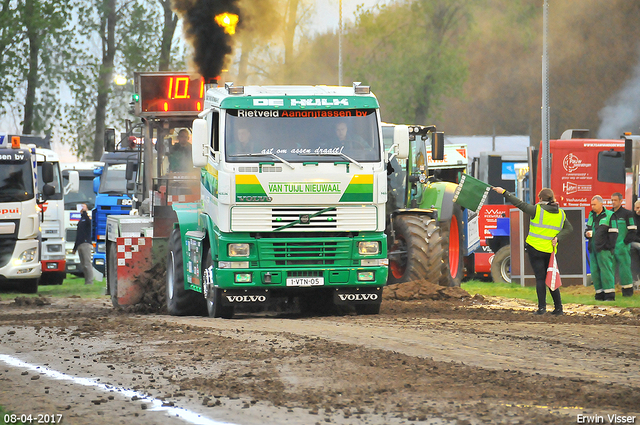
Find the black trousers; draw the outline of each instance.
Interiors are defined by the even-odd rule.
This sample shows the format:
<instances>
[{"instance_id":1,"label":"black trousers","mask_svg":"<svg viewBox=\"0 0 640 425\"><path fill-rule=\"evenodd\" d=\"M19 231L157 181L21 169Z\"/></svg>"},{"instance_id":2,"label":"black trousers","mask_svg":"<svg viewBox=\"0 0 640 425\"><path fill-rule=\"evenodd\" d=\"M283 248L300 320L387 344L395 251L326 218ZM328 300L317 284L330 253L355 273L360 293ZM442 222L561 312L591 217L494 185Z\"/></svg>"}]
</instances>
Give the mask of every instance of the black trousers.
<instances>
[{"instance_id":1,"label":"black trousers","mask_svg":"<svg viewBox=\"0 0 640 425\"><path fill-rule=\"evenodd\" d=\"M539 309L546 309L546 293L547 287L545 282L546 278L547 270L550 261L551 253L542 252L525 243L525 249L527 253L536 278L536 289ZM554 304L554 308L558 309L562 307L560 292L559 288L553 291L550 291Z\"/></svg>"}]
</instances>

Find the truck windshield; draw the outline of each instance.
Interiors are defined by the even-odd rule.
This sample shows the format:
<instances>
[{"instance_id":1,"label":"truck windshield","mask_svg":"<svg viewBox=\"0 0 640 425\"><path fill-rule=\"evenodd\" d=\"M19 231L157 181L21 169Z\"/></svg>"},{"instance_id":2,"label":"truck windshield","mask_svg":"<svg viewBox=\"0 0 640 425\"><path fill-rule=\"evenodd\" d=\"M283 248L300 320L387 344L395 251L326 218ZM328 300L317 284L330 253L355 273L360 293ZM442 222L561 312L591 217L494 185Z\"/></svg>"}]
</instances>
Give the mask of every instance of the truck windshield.
<instances>
[{"instance_id":1,"label":"truck windshield","mask_svg":"<svg viewBox=\"0 0 640 425\"><path fill-rule=\"evenodd\" d=\"M80 170L80 185L79 190L76 194L72 192L65 195L64 199L65 201L65 210L76 210L78 204L87 204L89 210L93 210L95 203L95 194L93 190L93 180L94 176L92 171L88 173ZM68 183L68 171L63 171L63 182L65 188Z\"/></svg>"},{"instance_id":2,"label":"truck windshield","mask_svg":"<svg viewBox=\"0 0 640 425\"><path fill-rule=\"evenodd\" d=\"M121 195L127 193L126 168L126 164L110 164L105 166L104 170L101 176L100 183L99 193L104 194L114 194Z\"/></svg>"},{"instance_id":3,"label":"truck windshield","mask_svg":"<svg viewBox=\"0 0 640 425\"><path fill-rule=\"evenodd\" d=\"M34 195L33 172L30 163L32 158L27 152L21 151L18 153L2 153L0 156L0 202L19 202L33 199Z\"/></svg>"},{"instance_id":4,"label":"truck windshield","mask_svg":"<svg viewBox=\"0 0 640 425\"><path fill-rule=\"evenodd\" d=\"M231 162L256 162L273 161L276 155L286 161L295 162L315 161L320 162L334 162L340 159L341 153L358 162L377 162L381 157L376 109L348 109L339 110L227 110L225 137L226 161Z\"/></svg>"},{"instance_id":5,"label":"truck windshield","mask_svg":"<svg viewBox=\"0 0 640 425\"><path fill-rule=\"evenodd\" d=\"M49 184L54 187L55 191L53 195L47 197L48 200L62 200L63 198L62 185L60 168L58 162L52 162L53 170L53 181ZM44 183L42 179L38 177L37 181L37 185L38 193L42 193ZM37 168L37 176L42 176L42 163L38 161Z\"/></svg>"}]
</instances>

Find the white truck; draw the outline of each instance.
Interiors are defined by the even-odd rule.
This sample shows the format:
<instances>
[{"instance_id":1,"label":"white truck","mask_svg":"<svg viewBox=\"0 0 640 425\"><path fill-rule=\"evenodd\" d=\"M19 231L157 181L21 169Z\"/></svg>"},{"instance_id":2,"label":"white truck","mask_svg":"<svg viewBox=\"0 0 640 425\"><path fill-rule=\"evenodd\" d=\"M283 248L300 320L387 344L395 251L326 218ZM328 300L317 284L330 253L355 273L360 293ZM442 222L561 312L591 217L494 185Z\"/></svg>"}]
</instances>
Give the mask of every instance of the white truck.
<instances>
[{"instance_id":1,"label":"white truck","mask_svg":"<svg viewBox=\"0 0 640 425\"><path fill-rule=\"evenodd\" d=\"M20 136L13 136L5 134L0 134L0 283L8 284L26 293L37 293L39 279L41 275L40 254L40 211L36 189L36 171L35 149L21 145ZM45 183L46 191L50 192L50 186ZM46 165L44 171L50 171L50 166Z\"/></svg>"}]
</instances>

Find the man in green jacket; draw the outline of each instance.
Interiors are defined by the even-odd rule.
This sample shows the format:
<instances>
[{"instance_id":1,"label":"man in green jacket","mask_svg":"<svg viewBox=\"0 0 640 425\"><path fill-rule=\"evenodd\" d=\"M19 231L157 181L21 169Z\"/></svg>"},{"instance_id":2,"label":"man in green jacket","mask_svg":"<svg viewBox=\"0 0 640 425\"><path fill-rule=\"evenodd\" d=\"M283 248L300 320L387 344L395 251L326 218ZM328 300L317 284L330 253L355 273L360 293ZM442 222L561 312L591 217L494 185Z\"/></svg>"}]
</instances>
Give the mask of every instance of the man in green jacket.
<instances>
[{"instance_id":1,"label":"man in green jacket","mask_svg":"<svg viewBox=\"0 0 640 425\"><path fill-rule=\"evenodd\" d=\"M585 237L589 240L589 245L591 275L595 291L595 300L611 301L615 300L614 263L613 251L614 251L618 234L614 213L603 206L603 198L597 195L592 198L591 203L592 210L589 215L585 233Z\"/></svg>"},{"instance_id":2,"label":"man in green jacket","mask_svg":"<svg viewBox=\"0 0 640 425\"><path fill-rule=\"evenodd\" d=\"M637 228L634 219L634 213L626 208L622 207L622 202L623 198L621 193L617 192L611 195L612 204L618 230L618 235L614 253L614 261L615 259L614 274L617 267L620 280L623 297L628 297L633 295L633 279L631 271L630 244L634 239Z\"/></svg>"}]
</instances>

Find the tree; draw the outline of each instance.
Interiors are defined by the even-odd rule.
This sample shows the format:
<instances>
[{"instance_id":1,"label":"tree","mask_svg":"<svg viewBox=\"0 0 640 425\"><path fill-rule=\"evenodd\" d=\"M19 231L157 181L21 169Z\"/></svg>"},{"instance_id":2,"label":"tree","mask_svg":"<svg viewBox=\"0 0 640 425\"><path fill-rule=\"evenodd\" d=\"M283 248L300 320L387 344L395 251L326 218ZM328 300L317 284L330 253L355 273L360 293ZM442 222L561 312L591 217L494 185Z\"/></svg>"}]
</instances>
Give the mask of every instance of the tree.
<instances>
[{"instance_id":1,"label":"tree","mask_svg":"<svg viewBox=\"0 0 640 425\"><path fill-rule=\"evenodd\" d=\"M99 54L94 53L94 49L85 49L83 59L70 69L68 82L74 97L74 103L67 108L67 133L72 135L70 141L78 155L85 156L88 151L94 160L99 160L103 150L104 132L107 126L121 127L128 114L128 106L133 86L129 84L123 88L114 88L113 79L116 73L132 78L134 71L155 71L161 66L171 68L171 45L167 46L165 37L175 34L174 16L168 24L174 28L166 28L167 22L159 18L164 13L168 0L95 0L82 4L79 9L81 36L86 44L92 44L95 40L99 40Z\"/></svg>"},{"instance_id":2,"label":"tree","mask_svg":"<svg viewBox=\"0 0 640 425\"><path fill-rule=\"evenodd\" d=\"M60 109L60 102L55 100L59 97L58 89L65 76L64 65L73 55L74 50L70 41L73 37L72 29L68 25L71 15L71 7L66 0L32 0L10 1L4 0L0 7L0 70L3 76L0 86L1 110L8 107L12 110L22 112L22 133L41 132L52 125L52 117L57 116Z\"/></svg>"},{"instance_id":3,"label":"tree","mask_svg":"<svg viewBox=\"0 0 640 425\"><path fill-rule=\"evenodd\" d=\"M358 53L355 57L351 55L345 68L355 79L373 85L380 100L387 121L427 124L427 119L432 118L443 96L459 94L467 74L467 69L463 48L467 29L472 21L471 0L406 0L368 10L358 9L355 27L348 32L347 37Z\"/></svg>"}]
</instances>

